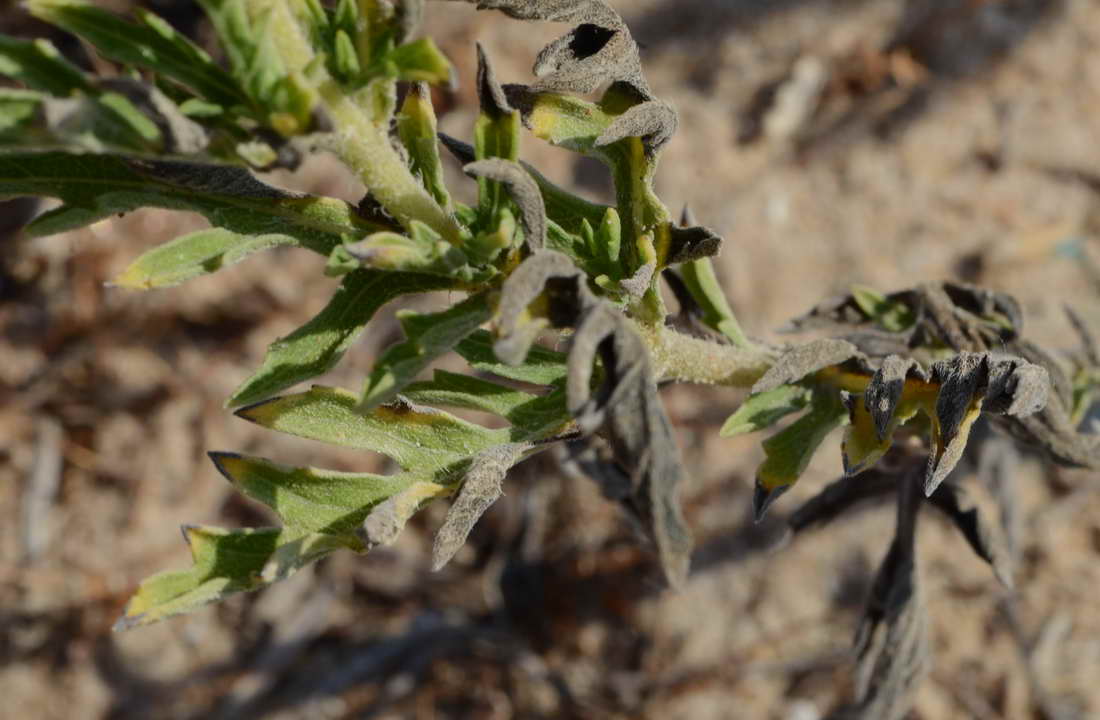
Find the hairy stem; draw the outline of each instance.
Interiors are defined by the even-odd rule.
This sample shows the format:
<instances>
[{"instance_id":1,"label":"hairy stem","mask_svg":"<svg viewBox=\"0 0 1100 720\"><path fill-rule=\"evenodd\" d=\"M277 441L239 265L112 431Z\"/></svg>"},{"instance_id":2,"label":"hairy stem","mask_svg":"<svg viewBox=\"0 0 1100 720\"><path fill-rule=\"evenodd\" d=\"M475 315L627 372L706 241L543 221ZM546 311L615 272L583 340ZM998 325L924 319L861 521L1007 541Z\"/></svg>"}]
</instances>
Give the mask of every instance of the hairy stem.
<instances>
[{"instance_id":1,"label":"hairy stem","mask_svg":"<svg viewBox=\"0 0 1100 720\"><path fill-rule=\"evenodd\" d=\"M772 351L760 347L746 348L719 344L681 334L666 327L635 323L635 329L649 345L657 379L706 384L713 384L737 387L751 387L774 363L776 356Z\"/></svg>"},{"instance_id":2,"label":"hairy stem","mask_svg":"<svg viewBox=\"0 0 1100 720\"><path fill-rule=\"evenodd\" d=\"M389 118L383 123L376 123L323 68L313 67L309 72L320 98L321 108L332 122L335 140L332 150L357 174L373 197L406 228L414 219L422 222L453 244L461 244L460 227L418 181L391 143L388 134ZM306 34L298 23L288 5L282 2L276 7L272 19L272 32L288 69L303 71L316 57Z\"/></svg>"}]
</instances>

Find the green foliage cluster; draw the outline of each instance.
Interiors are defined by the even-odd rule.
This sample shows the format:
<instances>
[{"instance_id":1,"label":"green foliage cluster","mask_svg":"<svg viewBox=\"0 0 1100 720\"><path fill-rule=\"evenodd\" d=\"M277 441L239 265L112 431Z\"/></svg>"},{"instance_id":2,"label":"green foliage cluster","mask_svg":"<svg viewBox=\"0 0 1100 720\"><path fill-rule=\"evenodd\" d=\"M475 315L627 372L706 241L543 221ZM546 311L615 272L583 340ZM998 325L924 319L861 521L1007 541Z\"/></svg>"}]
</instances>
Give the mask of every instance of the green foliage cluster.
<instances>
[{"instance_id":1,"label":"green foliage cluster","mask_svg":"<svg viewBox=\"0 0 1100 720\"><path fill-rule=\"evenodd\" d=\"M340 548L361 552L393 540L413 513L437 498L454 499L434 549L433 566L446 564L500 490L510 467L558 442L572 442L578 455L590 454L594 478L637 519L673 586L687 577L691 540L677 500L684 469L656 388L669 380L750 388L746 401L722 426L722 436L764 430L794 414L798 417L764 441L754 500L757 517L797 481L826 435L842 426L845 477L795 514L804 526L885 487L898 489L900 528L875 586L891 612L868 617L872 626L885 618L897 637L893 662L878 658L879 689L862 700L866 718L895 716L918 661L921 617L912 560L915 503L908 474L891 484L859 483L902 435L926 438L927 461L918 476L978 553L997 566L987 518L968 511L948 478L980 413L994 413L1013 432L1065 464L1100 466L1098 444L1077 431L1100 378L1095 343L1062 360L1020 339L1021 315L1011 298L965 285L929 285L886 296L861 286L794 321L793 330L815 330L826 337L781 348L747 339L720 288L710 261L722 239L686 215L677 223L652 189L661 149L677 128L676 111L651 93L627 26L604 0L482 0L478 5L523 20L566 21L575 28L540 53L531 85L501 85L479 47L477 85L481 108L469 142L438 135L429 84L449 83L453 69L430 39L414 37L424 3L413 0L200 0L221 43L224 65L146 10L125 19L81 0L27 0L29 12L80 37L119 69L112 78L89 74L63 58L49 42L0 37L0 72L19 87L0 89L0 196L38 195L61 201L26 227L30 236L62 232L145 206L199 212L212 226L145 252L113 281L123 289L164 289L268 249L291 244L322 254L339 285L317 317L271 345L260 368L228 398L239 417L279 432L383 454L400 468L387 476L296 467L228 452L210 453L217 468L239 491L276 511L282 528L184 528L194 565L146 579L127 607L120 628L147 624L277 580ZM440 290L460 299L439 313L398 315L405 338L383 351L358 392L320 386L289 392L334 367L383 305L399 297ZM615 183L614 205L595 204L555 185L519 157L523 128L542 141L602 160ZM304 152L330 151L361 178L369 193L359 205L277 189L252 172L294 166ZM475 205L458 203L445 183L441 148L455 156L478 186ZM493 429L463 420L446 409L473 409L497 415L506 426ZM469 372L424 374L439 357L454 352L467 361ZM570 339L565 354L537 344L549 332ZM666 281L680 308L670 314L660 292Z\"/></svg>"}]
</instances>

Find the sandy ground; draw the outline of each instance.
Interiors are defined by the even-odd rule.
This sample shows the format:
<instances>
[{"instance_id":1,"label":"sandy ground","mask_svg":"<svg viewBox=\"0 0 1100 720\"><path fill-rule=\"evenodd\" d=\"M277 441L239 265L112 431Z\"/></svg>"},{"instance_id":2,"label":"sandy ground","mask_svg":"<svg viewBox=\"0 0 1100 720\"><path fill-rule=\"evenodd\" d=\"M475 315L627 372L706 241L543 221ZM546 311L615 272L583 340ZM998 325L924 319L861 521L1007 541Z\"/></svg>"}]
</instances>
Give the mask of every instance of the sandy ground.
<instances>
[{"instance_id":1,"label":"sandy ground","mask_svg":"<svg viewBox=\"0 0 1100 720\"><path fill-rule=\"evenodd\" d=\"M17 233L19 207L0 209L0 463L0 568L0 717L69 718L636 718L820 718L851 694L853 661L847 652L870 577L892 535L892 509L871 508L775 550L787 512L841 472L837 441L826 446L796 489L758 526L747 515L759 437L720 440L716 428L741 399L737 392L685 387L665 392L693 478L684 499L698 545L687 589L667 593L622 518L585 479L566 475L550 456L522 465L453 564L441 573L428 572L431 534L446 508L430 508L396 544L366 556L338 555L276 587L146 629L112 635L111 626L140 578L188 562L177 526L190 521L242 527L270 522L263 510L235 496L205 458L206 450L229 449L339 469L380 470L378 460L260 431L220 409L225 396L257 365L267 344L312 317L333 286L309 252L277 251L176 289L138 295L103 287L138 252L203 224L192 216L145 211L71 234L31 241ZM960 278L1016 294L1025 309L1028 336L1058 348L1072 342L1062 308L1068 302L1100 329L1100 291L1093 271L1100 252L1100 5L1093 0L835 0L617 0L639 43L652 87L680 110L680 129L663 157L656 186L671 208L690 202L700 220L727 238L719 270L746 331L772 341L781 323L855 281L891 291L935 279ZM995 438L984 447L1018 491L1016 592L1006 592L951 528L929 514L919 537L936 665L917 695L914 718L1100 718L1100 612L1100 495L1095 474L1055 469ZM446 98L443 130L467 138L473 125L473 39L484 41L503 81L526 81L534 53L564 28L524 25L456 3L430 3L428 27L458 66L461 87ZM523 155L553 177L599 199L610 191L601 168L526 138ZM363 189L326 158L314 158L298 173L270 179L290 187L357 200ZM391 307L325 382L355 387L382 346L396 338ZM29 33L34 27L11 11L0 30Z\"/></svg>"}]
</instances>

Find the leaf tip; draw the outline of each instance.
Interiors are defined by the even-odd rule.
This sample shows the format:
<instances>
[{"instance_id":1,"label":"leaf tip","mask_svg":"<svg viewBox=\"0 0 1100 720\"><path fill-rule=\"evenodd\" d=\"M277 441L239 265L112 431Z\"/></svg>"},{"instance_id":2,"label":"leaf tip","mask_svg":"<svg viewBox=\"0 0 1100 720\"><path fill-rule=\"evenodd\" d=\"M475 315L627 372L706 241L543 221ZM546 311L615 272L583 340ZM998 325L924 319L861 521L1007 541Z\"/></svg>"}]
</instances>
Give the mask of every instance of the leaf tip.
<instances>
[{"instance_id":1,"label":"leaf tip","mask_svg":"<svg viewBox=\"0 0 1100 720\"><path fill-rule=\"evenodd\" d=\"M243 456L238 453L222 451L210 451L206 454L220 474L230 482L234 482L235 472L235 465L243 460Z\"/></svg>"},{"instance_id":2,"label":"leaf tip","mask_svg":"<svg viewBox=\"0 0 1100 720\"><path fill-rule=\"evenodd\" d=\"M767 511L776 500L790 488L790 485L783 485L770 489L766 488L758 479L754 487L753 500L753 517L755 524L762 521Z\"/></svg>"}]
</instances>

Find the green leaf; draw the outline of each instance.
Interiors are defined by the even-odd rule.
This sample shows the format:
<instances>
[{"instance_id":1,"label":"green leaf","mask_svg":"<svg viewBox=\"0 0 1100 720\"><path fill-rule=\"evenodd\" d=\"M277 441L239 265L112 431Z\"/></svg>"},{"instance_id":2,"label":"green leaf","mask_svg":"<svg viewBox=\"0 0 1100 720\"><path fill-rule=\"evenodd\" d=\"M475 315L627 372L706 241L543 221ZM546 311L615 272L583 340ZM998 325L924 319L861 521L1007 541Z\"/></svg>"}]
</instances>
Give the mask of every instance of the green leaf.
<instances>
[{"instance_id":1,"label":"green leaf","mask_svg":"<svg viewBox=\"0 0 1100 720\"><path fill-rule=\"evenodd\" d=\"M357 270L347 275L325 308L304 326L270 346L260 369L242 384L227 402L229 408L259 401L298 383L315 377L333 368L362 331L378 309L391 300L405 294L426 292L453 288L456 281L442 276L369 270Z\"/></svg>"},{"instance_id":2,"label":"green leaf","mask_svg":"<svg viewBox=\"0 0 1100 720\"><path fill-rule=\"evenodd\" d=\"M57 97L67 97L75 91L89 91L89 84L82 71L63 58L59 52L49 41L42 39L26 41L0 34L0 76L10 77L33 90L39 90Z\"/></svg>"},{"instance_id":3,"label":"green leaf","mask_svg":"<svg viewBox=\"0 0 1100 720\"><path fill-rule=\"evenodd\" d=\"M287 235L275 234L249 236L235 233L218 227L188 234L146 252L131 264L114 280L112 284L133 289L147 289L172 286L199 275L215 272L226 266L236 263L253 253L282 245L297 245L295 239Z\"/></svg>"},{"instance_id":4,"label":"green leaf","mask_svg":"<svg viewBox=\"0 0 1100 720\"><path fill-rule=\"evenodd\" d=\"M710 327L722 333L736 346L744 348L753 346L744 334L724 294L715 273L709 257L683 263L680 267L681 276L690 293L703 311L703 322Z\"/></svg>"},{"instance_id":5,"label":"green leaf","mask_svg":"<svg viewBox=\"0 0 1100 720\"><path fill-rule=\"evenodd\" d=\"M454 407L493 413L511 422L510 436L511 442L533 442L561 434L572 423L572 417L566 406L564 391L556 389L547 395L540 396L474 377L436 370L432 381L412 384L406 387L401 395L416 403Z\"/></svg>"},{"instance_id":6,"label":"green leaf","mask_svg":"<svg viewBox=\"0 0 1100 720\"><path fill-rule=\"evenodd\" d=\"M38 218L26 228L33 235L44 235L74 229L116 214L147 206L199 212L213 224L243 235L264 235L274 231L291 236L303 246L327 256L346 234L358 237L378 227L361 219L351 205L339 200L292 193L266 185L255 179L248 170L239 167L102 155L55 152L0 152L0 195L31 195L59 197L65 205Z\"/></svg>"},{"instance_id":7,"label":"green leaf","mask_svg":"<svg viewBox=\"0 0 1100 720\"><path fill-rule=\"evenodd\" d=\"M540 385L558 385L564 382L567 374L566 355L537 345L531 347L524 362L515 366L503 364L497 358L493 347L494 341L489 331L477 330L458 344L455 349L473 368L509 379Z\"/></svg>"},{"instance_id":8,"label":"green leaf","mask_svg":"<svg viewBox=\"0 0 1100 720\"><path fill-rule=\"evenodd\" d=\"M309 391L275 398L237 410L238 416L274 430L327 443L382 453L390 457L404 469L420 472L433 471L447 477L454 465L490 446L508 441L508 430L491 430L469 423L442 411L401 402L378 407L368 412L358 411L358 395L339 389L316 386Z\"/></svg>"},{"instance_id":9,"label":"green leaf","mask_svg":"<svg viewBox=\"0 0 1100 720\"><path fill-rule=\"evenodd\" d=\"M407 311L398 315L407 339L390 347L378 360L365 385L362 398L362 409L367 410L394 399L398 393L434 360L453 349L456 344L490 319L491 313L484 293L472 297L445 311L428 315Z\"/></svg>"},{"instance_id":10,"label":"green leaf","mask_svg":"<svg viewBox=\"0 0 1100 720\"><path fill-rule=\"evenodd\" d=\"M409 224L409 235L386 231L375 233L360 241L345 246L344 251L353 258L357 258L364 268L428 273L456 277L467 265L466 255L460 250L442 239L440 235L419 220L412 220ZM333 259L333 263L343 265L343 253Z\"/></svg>"},{"instance_id":11,"label":"green leaf","mask_svg":"<svg viewBox=\"0 0 1100 720\"><path fill-rule=\"evenodd\" d=\"M247 105L247 99L231 76L215 64L207 54L157 16L144 10L140 14L141 24L130 22L90 4L76 0L28 0L26 6L33 15L85 39L107 58L125 64L151 69L192 89L208 100L226 106Z\"/></svg>"},{"instance_id":12,"label":"green leaf","mask_svg":"<svg viewBox=\"0 0 1100 720\"><path fill-rule=\"evenodd\" d=\"M435 84L444 84L449 82L453 71L450 63L430 37L424 37L398 47L389 54L388 59L396 67L398 79L410 82L423 82Z\"/></svg>"},{"instance_id":13,"label":"green leaf","mask_svg":"<svg viewBox=\"0 0 1100 720\"><path fill-rule=\"evenodd\" d=\"M115 629L120 630L147 625L223 599L233 593L255 590L277 580L288 577L301 567L341 547L338 539L324 535L300 535L276 528L251 528L232 531L209 526L185 526L182 531L191 551L193 566L187 570L162 572L146 579L129 602Z\"/></svg>"},{"instance_id":14,"label":"green leaf","mask_svg":"<svg viewBox=\"0 0 1100 720\"><path fill-rule=\"evenodd\" d=\"M451 207L451 199L444 181L442 165L438 151L437 122L428 86L423 83L418 83L410 88L395 119L397 135L408 153L412 171L442 208L447 209Z\"/></svg>"},{"instance_id":15,"label":"green leaf","mask_svg":"<svg viewBox=\"0 0 1100 720\"><path fill-rule=\"evenodd\" d=\"M770 493L786 490L794 484L805 470L820 444L829 433L847 421L847 409L841 401L838 393L830 389L824 389L813 394L810 410L791 425L762 442L767 457L757 472L756 483Z\"/></svg>"},{"instance_id":16,"label":"green leaf","mask_svg":"<svg viewBox=\"0 0 1100 720\"><path fill-rule=\"evenodd\" d=\"M372 508L387 498L408 488L420 479L408 473L387 476L285 466L266 459L216 451L209 456L223 476L245 495L264 504L276 512L285 526L284 534L292 536L320 533L333 536L349 547L360 550L365 549L357 535L358 528Z\"/></svg>"},{"instance_id":17,"label":"green leaf","mask_svg":"<svg viewBox=\"0 0 1100 720\"><path fill-rule=\"evenodd\" d=\"M852 299L865 314L887 331L899 332L911 327L915 320L913 313L907 304L899 300L893 300L869 287L860 285L852 285L851 290Z\"/></svg>"},{"instance_id":18,"label":"green leaf","mask_svg":"<svg viewBox=\"0 0 1100 720\"><path fill-rule=\"evenodd\" d=\"M410 384L402 392L402 396L415 403L429 405L439 405L488 412L506 419L519 408L537 399L537 395L479 378L450 372L443 370L435 370L431 381Z\"/></svg>"},{"instance_id":19,"label":"green leaf","mask_svg":"<svg viewBox=\"0 0 1100 720\"><path fill-rule=\"evenodd\" d=\"M728 437L740 434L754 432L771 426L784 417L805 407L809 400L810 391L804 387L793 385L785 385L769 391L749 396L745 401L725 422L720 431L721 437Z\"/></svg>"},{"instance_id":20,"label":"green leaf","mask_svg":"<svg viewBox=\"0 0 1100 720\"><path fill-rule=\"evenodd\" d=\"M39 109L45 100L44 96L37 92L31 91L0 88L0 143L13 142L24 142L30 133L29 129L36 121Z\"/></svg>"}]
</instances>

